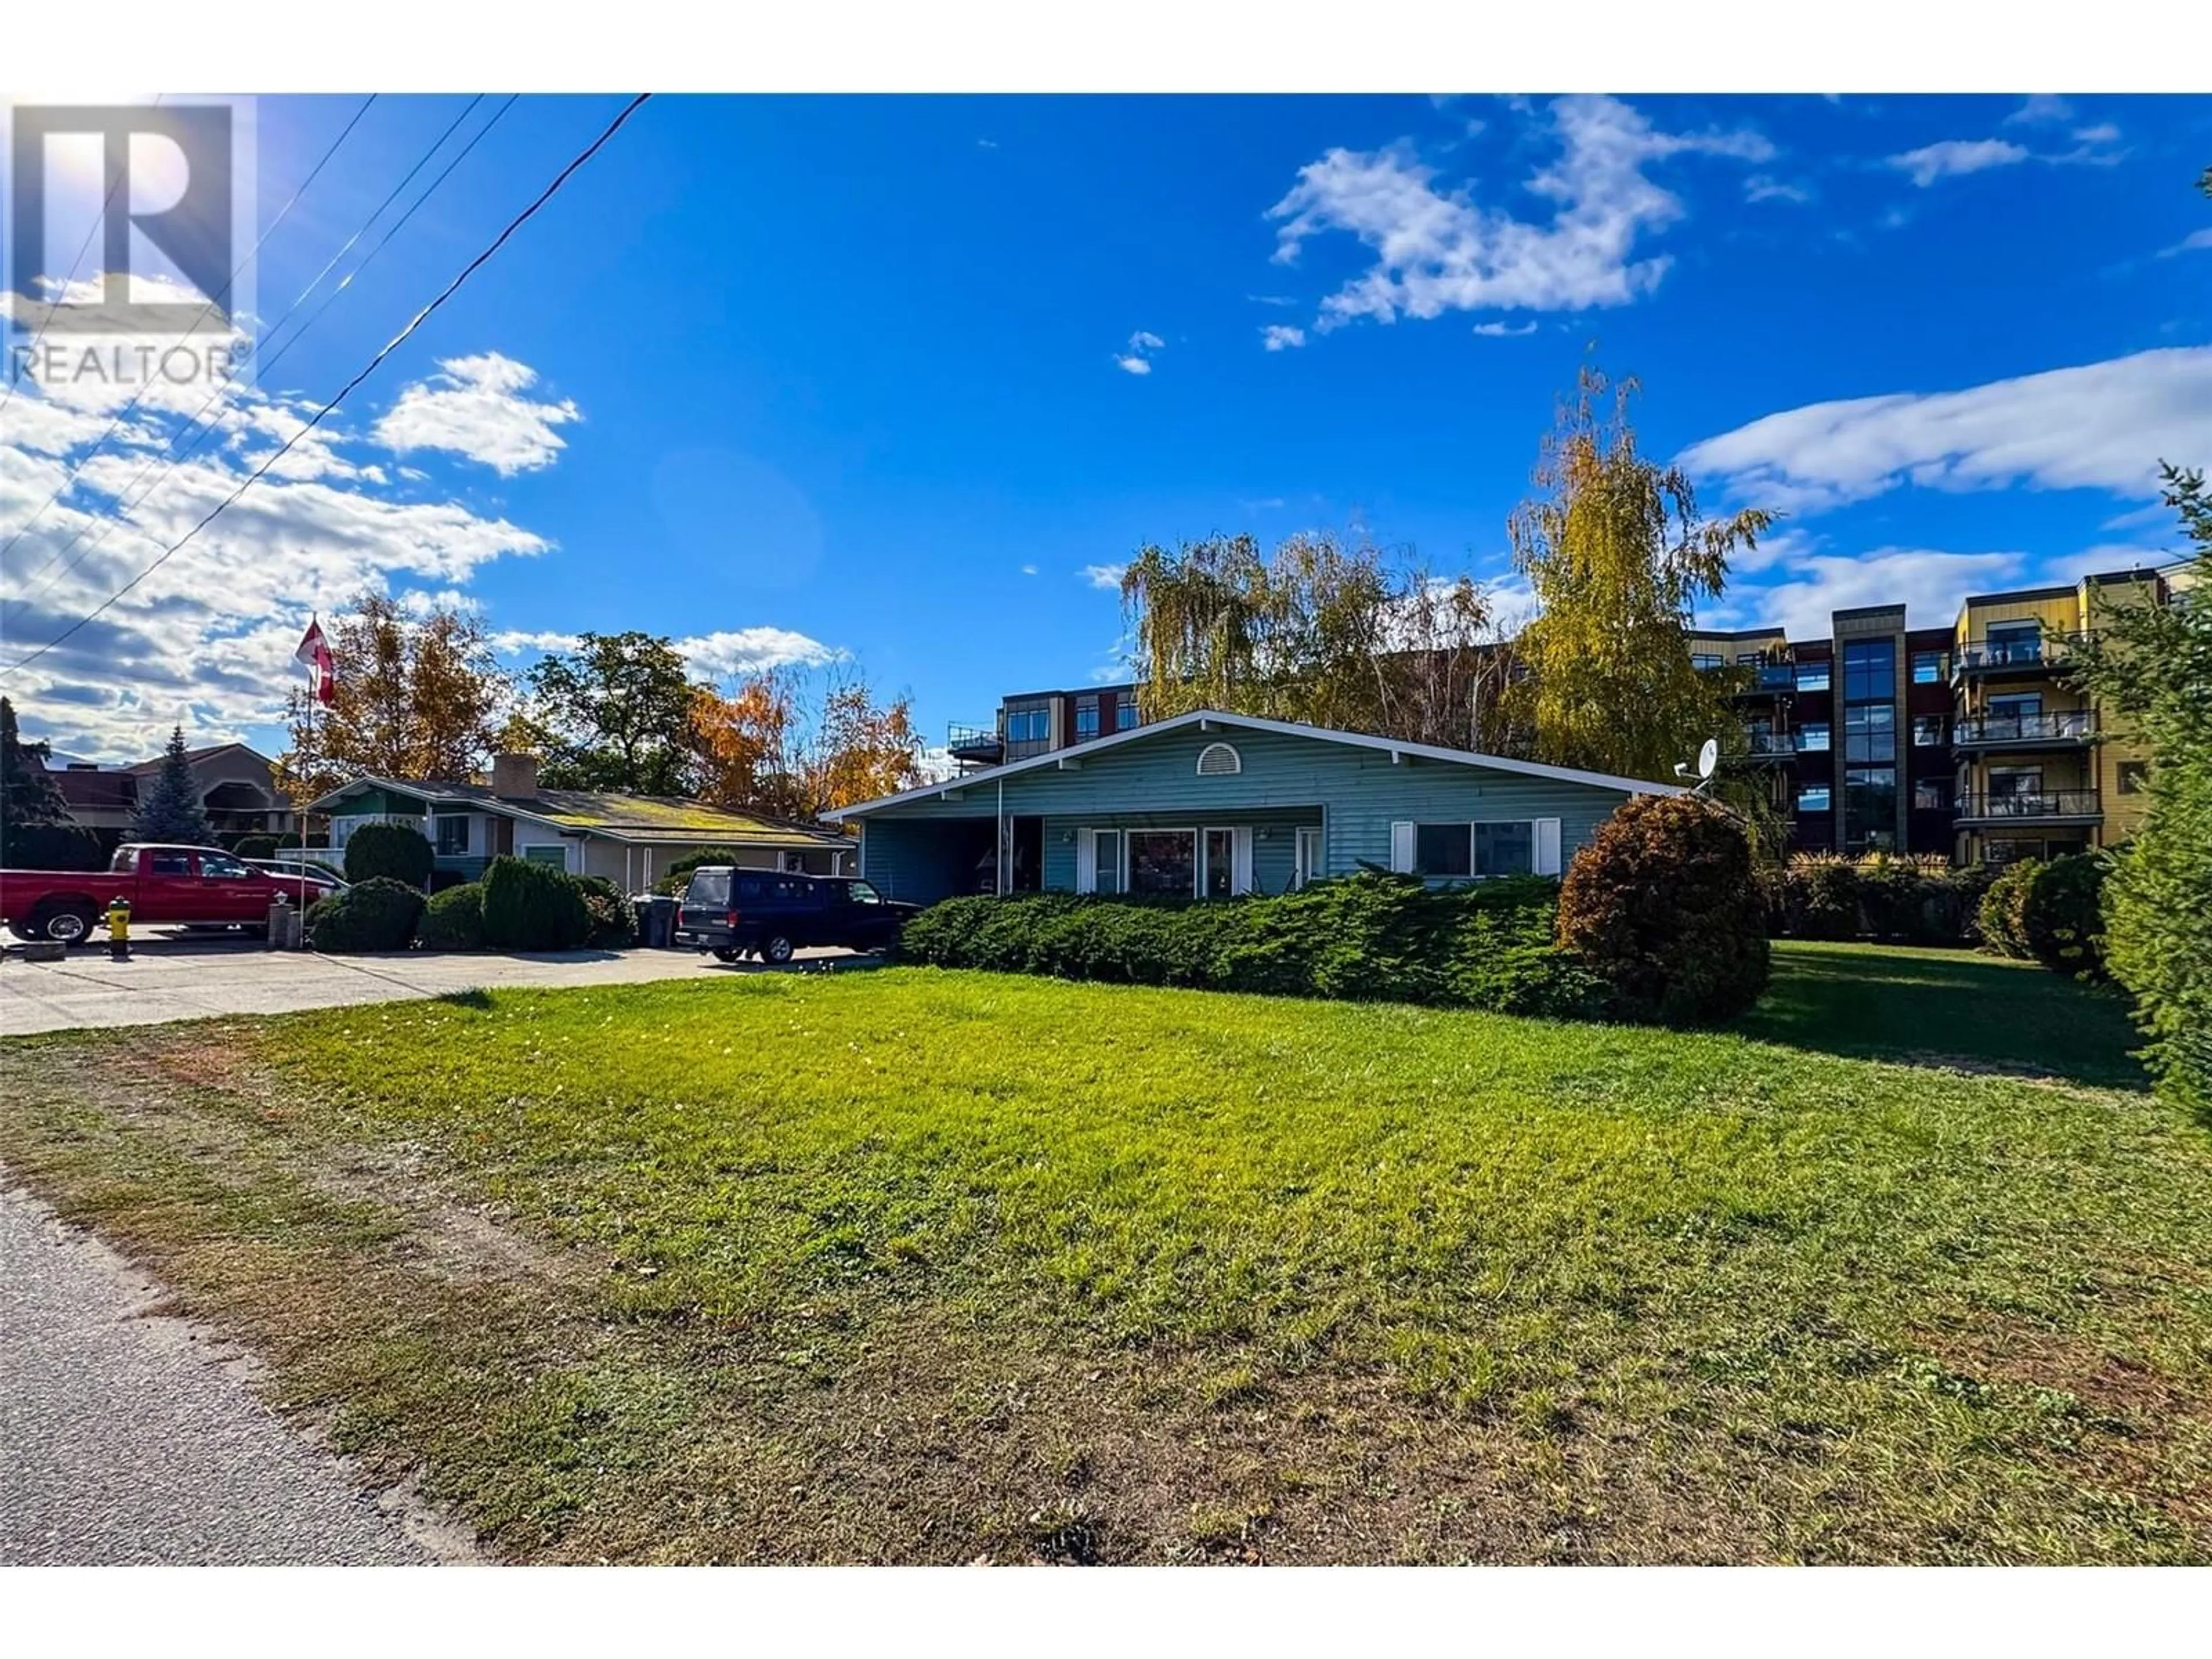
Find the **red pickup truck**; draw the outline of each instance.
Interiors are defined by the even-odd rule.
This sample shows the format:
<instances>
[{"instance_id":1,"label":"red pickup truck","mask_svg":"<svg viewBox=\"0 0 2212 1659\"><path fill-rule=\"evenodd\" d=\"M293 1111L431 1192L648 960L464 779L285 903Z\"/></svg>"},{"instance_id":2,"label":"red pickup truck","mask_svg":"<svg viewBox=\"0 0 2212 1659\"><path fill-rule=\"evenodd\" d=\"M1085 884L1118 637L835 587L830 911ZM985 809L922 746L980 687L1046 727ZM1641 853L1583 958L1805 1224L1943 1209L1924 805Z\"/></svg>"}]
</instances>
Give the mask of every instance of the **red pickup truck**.
<instances>
[{"instance_id":1,"label":"red pickup truck","mask_svg":"<svg viewBox=\"0 0 2212 1659\"><path fill-rule=\"evenodd\" d=\"M265 927L270 907L280 891L294 904L313 902L335 890L335 884L316 878L271 875L220 849L185 845L126 844L118 849L106 872L0 870L0 918L19 939L75 944L90 938L116 896L128 900L133 924Z\"/></svg>"}]
</instances>

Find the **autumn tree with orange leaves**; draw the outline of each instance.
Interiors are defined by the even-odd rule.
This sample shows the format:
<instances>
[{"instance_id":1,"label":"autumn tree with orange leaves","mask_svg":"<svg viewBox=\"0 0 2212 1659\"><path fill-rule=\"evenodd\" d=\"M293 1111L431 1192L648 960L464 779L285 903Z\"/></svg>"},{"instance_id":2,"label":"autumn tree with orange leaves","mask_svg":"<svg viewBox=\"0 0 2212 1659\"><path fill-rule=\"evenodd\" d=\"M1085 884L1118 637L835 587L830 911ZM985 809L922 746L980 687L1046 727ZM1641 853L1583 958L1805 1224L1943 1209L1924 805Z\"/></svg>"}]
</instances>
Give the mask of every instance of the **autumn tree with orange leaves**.
<instances>
[{"instance_id":1,"label":"autumn tree with orange leaves","mask_svg":"<svg viewBox=\"0 0 2212 1659\"><path fill-rule=\"evenodd\" d=\"M692 713L700 797L720 806L789 818L811 819L828 811L914 787L923 781L920 741L907 696L879 702L864 678L848 672L832 677L811 700L806 683L789 670L769 670L742 678L726 696L703 685L695 690Z\"/></svg>"}]
</instances>

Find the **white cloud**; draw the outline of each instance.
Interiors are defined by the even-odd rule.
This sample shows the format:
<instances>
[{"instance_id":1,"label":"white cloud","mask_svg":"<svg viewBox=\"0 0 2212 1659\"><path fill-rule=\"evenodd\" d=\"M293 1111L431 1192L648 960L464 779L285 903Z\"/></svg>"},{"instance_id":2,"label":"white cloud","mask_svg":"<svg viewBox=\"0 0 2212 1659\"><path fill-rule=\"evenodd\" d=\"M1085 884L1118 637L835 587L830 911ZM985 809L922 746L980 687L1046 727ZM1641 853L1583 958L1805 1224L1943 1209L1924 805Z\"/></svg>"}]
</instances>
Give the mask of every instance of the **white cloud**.
<instances>
[{"instance_id":1,"label":"white cloud","mask_svg":"<svg viewBox=\"0 0 2212 1659\"><path fill-rule=\"evenodd\" d=\"M787 665L817 667L843 659L848 653L803 634L775 627L759 626L677 639L673 643L696 676L716 681Z\"/></svg>"},{"instance_id":2,"label":"white cloud","mask_svg":"<svg viewBox=\"0 0 2212 1659\"><path fill-rule=\"evenodd\" d=\"M1758 163L1771 158L1774 147L1760 135L1745 131L1677 135L1658 131L1634 108L1608 96L1571 96L1548 106L1548 133L1559 154L1526 181L1527 191L1553 205L1547 220L1518 218L1510 205L1477 201L1470 186L1438 188L1438 173L1405 142L1376 152L1334 149L1301 170L1296 185L1267 214L1279 222L1276 261L1293 264L1310 240L1333 232L1348 233L1374 252L1374 264L1323 301L1317 325L1325 330L1360 319L1434 318L1448 310L1578 310L1629 303L1657 285L1670 263L1664 256L1636 258L1639 241L1684 216L1681 199L1646 174L1650 163L1689 153Z\"/></svg>"},{"instance_id":3,"label":"white cloud","mask_svg":"<svg viewBox=\"0 0 2212 1659\"><path fill-rule=\"evenodd\" d=\"M1887 165L1907 173L1917 187L1927 188L1942 178L1964 175L2028 161L2031 153L2021 145L1998 139L1943 141L1889 157Z\"/></svg>"},{"instance_id":4,"label":"white cloud","mask_svg":"<svg viewBox=\"0 0 2212 1659\"><path fill-rule=\"evenodd\" d=\"M576 633L556 630L497 630L489 636L493 650L503 656L534 655L574 651L580 641Z\"/></svg>"},{"instance_id":5,"label":"white cloud","mask_svg":"<svg viewBox=\"0 0 2212 1659\"><path fill-rule=\"evenodd\" d=\"M1302 347L1306 342L1306 331L1298 326L1279 325L1267 325L1261 330L1264 349L1271 353Z\"/></svg>"},{"instance_id":6,"label":"white cloud","mask_svg":"<svg viewBox=\"0 0 2212 1659\"><path fill-rule=\"evenodd\" d=\"M2083 144L2106 144L2116 143L2121 136L2120 130L2112 123L2101 123L2096 125L2075 129L2072 135L2075 140Z\"/></svg>"},{"instance_id":7,"label":"white cloud","mask_svg":"<svg viewBox=\"0 0 2212 1659\"><path fill-rule=\"evenodd\" d=\"M542 402L524 395L538 378L534 369L494 352L441 361L440 373L408 386L373 430L376 440L398 453L426 449L452 452L489 466L504 477L549 465L565 445L554 428L581 418L574 401Z\"/></svg>"},{"instance_id":8,"label":"white cloud","mask_svg":"<svg viewBox=\"0 0 2212 1659\"><path fill-rule=\"evenodd\" d=\"M1489 321L1475 324L1472 331L1475 335L1491 337L1522 337L1535 332L1538 325L1533 319L1513 325L1502 321Z\"/></svg>"},{"instance_id":9,"label":"white cloud","mask_svg":"<svg viewBox=\"0 0 2212 1659\"><path fill-rule=\"evenodd\" d=\"M1808 552L1809 544L1778 537L1761 546L1786 545L1789 556L1769 567L1761 561L1754 568L1787 569L1788 580L1760 586L1731 586L1725 603L1700 614L1699 622L1711 627L1779 625L1793 636L1826 636L1831 631L1831 611L1866 605L1905 604L1909 625L1929 628L1952 621L1965 595L2019 585L2028 569L2029 558L2020 552L1957 553L1887 547L1852 556Z\"/></svg>"},{"instance_id":10,"label":"white cloud","mask_svg":"<svg viewBox=\"0 0 2212 1659\"><path fill-rule=\"evenodd\" d=\"M1941 393L1905 392L1823 403L1771 415L1691 447L1680 459L1695 474L1723 481L1733 495L1784 511L1814 512L1910 484L1953 490L1987 489L2021 484L2045 489L2093 488L2136 498L2155 494L2158 461L2198 466L2212 461L2212 346L2157 350Z\"/></svg>"},{"instance_id":11,"label":"white cloud","mask_svg":"<svg viewBox=\"0 0 2212 1659\"><path fill-rule=\"evenodd\" d=\"M1118 592L1127 568L1126 564L1087 564L1078 573L1092 588Z\"/></svg>"},{"instance_id":12,"label":"white cloud","mask_svg":"<svg viewBox=\"0 0 2212 1659\"><path fill-rule=\"evenodd\" d=\"M1020 573L1026 576L1036 576L1039 573L1039 568L1035 563L1024 563L1020 568Z\"/></svg>"},{"instance_id":13,"label":"white cloud","mask_svg":"<svg viewBox=\"0 0 2212 1659\"><path fill-rule=\"evenodd\" d=\"M1138 330L1129 337L1127 353L1115 356L1115 364L1127 373L1136 375L1148 375L1152 371L1151 356L1164 348L1165 343L1162 337L1148 331Z\"/></svg>"},{"instance_id":14,"label":"white cloud","mask_svg":"<svg viewBox=\"0 0 2212 1659\"><path fill-rule=\"evenodd\" d=\"M2012 125L2061 124L2073 119L2074 112L2071 104L2064 98L2051 94L2039 94L2028 96L2021 106L2005 118L2003 125Z\"/></svg>"},{"instance_id":15,"label":"white cloud","mask_svg":"<svg viewBox=\"0 0 2212 1659\"><path fill-rule=\"evenodd\" d=\"M1765 174L1757 174L1747 179L1745 185L1746 200L1750 203L1776 200L1801 204L1811 202L1814 194L1810 187L1802 184L1778 179Z\"/></svg>"},{"instance_id":16,"label":"white cloud","mask_svg":"<svg viewBox=\"0 0 2212 1659\"><path fill-rule=\"evenodd\" d=\"M2212 251L2212 228L2207 228L2190 234L2176 244L2160 251L2159 257L2168 258L2185 252L2202 251Z\"/></svg>"}]
</instances>

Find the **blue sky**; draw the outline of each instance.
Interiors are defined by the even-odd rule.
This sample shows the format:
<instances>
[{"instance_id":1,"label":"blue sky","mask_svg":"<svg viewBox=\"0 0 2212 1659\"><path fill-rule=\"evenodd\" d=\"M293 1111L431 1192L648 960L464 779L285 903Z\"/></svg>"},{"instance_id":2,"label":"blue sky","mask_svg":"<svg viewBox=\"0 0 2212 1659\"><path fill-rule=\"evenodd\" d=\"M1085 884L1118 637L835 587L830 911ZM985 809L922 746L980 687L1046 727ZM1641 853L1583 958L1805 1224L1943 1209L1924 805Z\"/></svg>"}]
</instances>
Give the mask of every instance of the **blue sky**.
<instances>
[{"instance_id":1,"label":"blue sky","mask_svg":"<svg viewBox=\"0 0 2212 1659\"><path fill-rule=\"evenodd\" d=\"M705 672L847 653L882 690L912 691L924 731L988 715L1003 691L1086 682L1115 672L1120 604L1097 582L1146 540L1358 527L1441 568L1508 580L1504 530L1551 414L1584 356L1643 380L1643 445L1692 466L1712 508L1756 501L1787 512L1784 532L1742 570L1713 620L1818 628L1829 608L1905 597L1919 625L1948 621L1959 595L2157 557L2172 541L2149 483L2154 460L2212 461L2212 206L2192 186L2212 157L2212 99L1668 98L691 98L657 99L303 448L137 591L60 649L1 681L34 730L70 752L135 758L180 719L197 738L243 736L267 750L305 617L363 585L477 603L518 665L562 635L638 627L684 640ZM362 362L612 115L619 100L531 98L519 101L254 392L236 403L227 438L140 501L130 484L184 411L140 408L103 453L92 446L114 408L24 391L0 416L0 541L68 485L0 565L5 665L106 597ZM268 320L304 287L467 100L380 99L266 242L256 308ZM258 187L265 221L289 197L360 100L262 99Z\"/></svg>"}]
</instances>

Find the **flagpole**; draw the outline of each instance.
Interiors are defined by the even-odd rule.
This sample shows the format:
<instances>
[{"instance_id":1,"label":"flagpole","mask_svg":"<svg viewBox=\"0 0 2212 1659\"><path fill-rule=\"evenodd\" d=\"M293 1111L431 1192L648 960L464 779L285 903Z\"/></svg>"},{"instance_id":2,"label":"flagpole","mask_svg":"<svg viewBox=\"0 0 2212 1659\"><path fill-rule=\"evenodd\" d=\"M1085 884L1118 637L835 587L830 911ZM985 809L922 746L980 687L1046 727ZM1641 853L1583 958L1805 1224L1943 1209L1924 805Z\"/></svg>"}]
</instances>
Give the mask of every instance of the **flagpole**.
<instances>
[{"instance_id":1,"label":"flagpole","mask_svg":"<svg viewBox=\"0 0 2212 1659\"><path fill-rule=\"evenodd\" d=\"M310 767L319 767L319 758L314 749L315 714L319 688L319 669L311 662L308 665L309 676L306 723L307 760ZM297 872L299 885L299 914L304 918L307 882L308 814L304 806L299 814L300 862ZM311 633L319 628L319 612L311 615ZM304 923L301 920L301 942L304 948Z\"/></svg>"}]
</instances>

